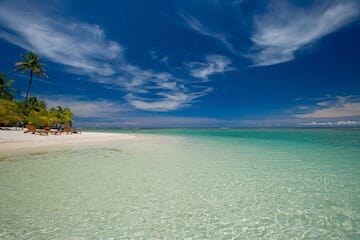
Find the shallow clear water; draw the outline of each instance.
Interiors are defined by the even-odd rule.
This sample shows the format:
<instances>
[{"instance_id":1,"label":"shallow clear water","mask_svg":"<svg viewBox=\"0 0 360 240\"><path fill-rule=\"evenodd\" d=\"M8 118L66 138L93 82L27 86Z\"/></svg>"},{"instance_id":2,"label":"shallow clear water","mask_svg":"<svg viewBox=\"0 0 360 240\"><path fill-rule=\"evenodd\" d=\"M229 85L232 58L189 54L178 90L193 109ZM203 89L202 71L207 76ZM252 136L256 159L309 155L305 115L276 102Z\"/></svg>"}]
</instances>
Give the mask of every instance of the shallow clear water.
<instances>
[{"instance_id":1,"label":"shallow clear water","mask_svg":"<svg viewBox=\"0 0 360 240\"><path fill-rule=\"evenodd\" d=\"M22 153L9 155L0 152L0 239L194 239L360 239L360 131L356 130L161 130L141 131L136 139L116 142L54 150L48 153Z\"/></svg>"}]
</instances>

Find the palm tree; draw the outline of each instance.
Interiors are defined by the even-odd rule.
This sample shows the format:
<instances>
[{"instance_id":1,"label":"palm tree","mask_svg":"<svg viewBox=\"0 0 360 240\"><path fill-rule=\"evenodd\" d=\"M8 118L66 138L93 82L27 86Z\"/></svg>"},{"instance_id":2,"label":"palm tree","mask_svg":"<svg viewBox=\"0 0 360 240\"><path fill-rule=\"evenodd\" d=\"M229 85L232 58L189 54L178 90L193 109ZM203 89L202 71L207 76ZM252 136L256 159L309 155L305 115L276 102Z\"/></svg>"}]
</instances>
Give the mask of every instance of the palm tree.
<instances>
[{"instance_id":1,"label":"palm tree","mask_svg":"<svg viewBox=\"0 0 360 240\"><path fill-rule=\"evenodd\" d=\"M57 116L59 120L60 124L64 125L67 124L72 124L73 120L74 113L68 108L63 108L60 106L58 106L56 110L57 112Z\"/></svg>"},{"instance_id":2,"label":"palm tree","mask_svg":"<svg viewBox=\"0 0 360 240\"><path fill-rule=\"evenodd\" d=\"M22 106L25 108L23 110L24 114L28 114L32 111L34 111L39 112L47 109L46 104L44 100L40 100L36 97L29 97L27 105Z\"/></svg>"},{"instance_id":3,"label":"palm tree","mask_svg":"<svg viewBox=\"0 0 360 240\"><path fill-rule=\"evenodd\" d=\"M40 77L47 77L44 67L45 65L40 63L40 59L38 55L30 51L27 55L22 54L21 56L21 60L23 61L16 62L15 65L17 68L14 70L23 73L27 71L30 71L30 76L27 91L26 93L25 106L27 105L29 98L29 93L32 82L33 74L35 74Z\"/></svg>"},{"instance_id":4,"label":"palm tree","mask_svg":"<svg viewBox=\"0 0 360 240\"><path fill-rule=\"evenodd\" d=\"M2 73L0 73L0 98L12 101L14 98L14 94L19 92L16 89L9 87L13 84L14 80L6 80L6 74Z\"/></svg>"}]
</instances>

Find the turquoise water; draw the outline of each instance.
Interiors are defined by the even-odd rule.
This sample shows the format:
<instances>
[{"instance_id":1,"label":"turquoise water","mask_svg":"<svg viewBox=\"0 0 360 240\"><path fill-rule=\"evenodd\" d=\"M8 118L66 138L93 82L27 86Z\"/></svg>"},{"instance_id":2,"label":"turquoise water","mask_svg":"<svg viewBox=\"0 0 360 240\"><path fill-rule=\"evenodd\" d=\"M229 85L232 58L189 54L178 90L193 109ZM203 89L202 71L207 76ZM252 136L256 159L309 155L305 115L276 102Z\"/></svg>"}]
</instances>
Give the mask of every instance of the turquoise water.
<instances>
[{"instance_id":1,"label":"turquoise water","mask_svg":"<svg viewBox=\"0 0 360 240\"><path fill-rule=\"evenodd\" d=\"M131 140L120 140L115 142L53 150L48 152L8 154L0 152L0 239L194 239L360 239L360 130L305 130L279 129L205 130L167 129L134 131L137 137Z\"/></svg>"}]
</instances>

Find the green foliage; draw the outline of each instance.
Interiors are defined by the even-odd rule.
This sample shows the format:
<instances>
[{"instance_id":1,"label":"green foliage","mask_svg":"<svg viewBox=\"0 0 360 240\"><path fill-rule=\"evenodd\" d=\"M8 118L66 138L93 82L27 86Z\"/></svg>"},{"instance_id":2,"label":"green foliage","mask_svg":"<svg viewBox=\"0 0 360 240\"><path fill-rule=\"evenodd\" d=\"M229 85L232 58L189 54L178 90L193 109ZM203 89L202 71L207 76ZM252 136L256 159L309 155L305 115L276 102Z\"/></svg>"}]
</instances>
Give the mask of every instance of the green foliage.
<instances>
[{"instance_id":1,"label":"green foliage","mask_svg":"<svg viewBox=\"0 0 360 240\"><path fill-rule=\"evenodd\" d=\"M9 100L4 99L0 99L0 124L6 126L12 125L16 125L18 122L22 122L24 119L22 112L17 103Z\"/></svg>"},{"instance_id":2,"label":"green foliage","mask_svg":"<svg viewBox=\"0 0 360 240\"><path fill-rule=\"evenodd\" d=\"M2 73L0 73L0 99L3 99L10 100L10 101L14 99L14 94L19 92L19 91L13 88L11 88L12 83L13 85L14 80L6 80L6 74Z\"/></svg>"},{"instance_id":3,"label":"green foliage","mask_svg":"<svg viewBox=\"0 0 360 240\"><path fill-rule=\"evenodd\" d=\"M35 97L29 97L29 92L33 74L35 74L41 77L46 76L44 68L45 65L40 63L40 59L39 56L32 52L25 55L21 55L22 61L16 63L16 71L22 72L30 71L30 77L25 102L19 101L14 101L14 94L18 91L10 87L15 80L6 80L6 75L0 72L0 125L5 126L14 126L20 123L26 123L34 125L37 127L50 127L54 126L58 127L65 124L71 124L73 121L74 113L68 108L64 108L59 106L56 108L47 109L46 102Z\"/></svg>"},{"instance_id":4,"label":"green foliage","mask_svg":"<svg viewBox=\"0 0 360 240\"><path fill-rule=\"evenodd\" d=\"M36 54L30 51L28 54L21 54L20 57L22 61L16 62L15 65L17 68L14 70L23 73L27 71L30 71L40 77L46 76L46 72L44 67L46 66L45 64L41 64L40 61L40 57Z\"/></svg>"},{"instance_id":5,"label":"green foliage","mask_svg":"<svg viewBox=\"0 0 360 240\"><path fill-rule=\"evenodd\" d=\"M40 112L44 110L46 110L46 105L45 101L41 100L40 100L36 97L30 97L27 104L25 105L24 106L23 110L25 115L29 115L32 111Z\"/></svg>"},{"instance_id":6,"label":"green foliage","mask_svg":"<svg viewBox=\"0 0 360 240\"><path fill-rule=\"evenodd\" d=\"M73 120L74 113L68 108L63 108L60 106L58 106L57 109L51 109L56 112L56 116L58 117L60 124L71 124L73 122L72 118Z\"/></svg>"},{"instance_id":7,"label":"green foliage","mask_svg":"<svg viewBox=\"0 0 360 240\"><path fill-rule=\"evenodd\" d=\"M40 59L38 55L32 52L29 52L29 53L25 55L23 54L20 56L22 61L17 62L15 63L16 69L14 70L23 73L27 71L31 72L30 73L29 81L25 100L25 105L27 105L29 97L30 88L32 83L33 74L34 74L40 77L47 77L45 69L45 65L40 63Z\"/></svg>"},{"instance_id":8,"label":"green foliage","mask_svg":"<svg viewBox=\"0 0 360 240\"><path fill-rule=\"evenodd\" d=\"M69 108L63 108L59 106L56 108L51 108L49 111L46 107L46 103L42 100L39 100L35 97L30 97L29 102L25 107L26 117L26 121L30 124L34 125L38 127L47 127L65 124L72 123L73 119L73 114Z\"/></svg>"},{"instance_id":9,"label":"green foliage","mask_svg":"<svg viewBox=\"0 0 360 240\"><path fill-rule=\"evenodd\" d=\"M36 111L31 111L29 115L27 117L27 122L32 125L45 127L47 126L51 126L57 122L57 120L56 116L51 116L47 110L46 109L38 112Z\"/></svg>"}]
</instances>

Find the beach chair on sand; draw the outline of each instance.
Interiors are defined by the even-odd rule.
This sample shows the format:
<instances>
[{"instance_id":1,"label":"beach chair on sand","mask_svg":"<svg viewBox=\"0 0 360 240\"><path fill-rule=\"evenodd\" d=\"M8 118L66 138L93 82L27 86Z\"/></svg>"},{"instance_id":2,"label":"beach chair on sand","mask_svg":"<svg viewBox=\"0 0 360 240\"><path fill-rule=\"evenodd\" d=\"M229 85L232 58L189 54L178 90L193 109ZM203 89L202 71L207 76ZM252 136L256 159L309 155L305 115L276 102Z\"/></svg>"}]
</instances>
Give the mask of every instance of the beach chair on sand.
<instances>
[{"instance_id":1,"label":"beach chair on sand","mask_svg":"<svg viewBox=\"0 0 360 240\"><path fill-rule=\"evenodd\" d=\"M64 129L65 130L61 131L67 134L71 133L70 134L76 133L74 134L81 134L81 131L75 129L71 129L70 126L66 125L65 124Z\"/></svg>"},{"instance_id":2,"label":"beach chair on sand","mask_svg":"<svg viewBox=\"0 0 360 240\"><path fill-rule=\"evenodd\" d=\"M43 130L36 129L33 125L26 125L25 127L28 129L23 132L25 133L29 133L43 135L48 135L48 132L47 132Z\"/></svg>"},{"instance_id":3,"label":"beach chair on sand","mask_svg":"<svg viewBox=\"0 0 360 240\"><path fill-rule=\"evenodd\" d=\"M61 131L54 129L49 128L51 127L45 127L44 130L46 132L49 134L49 133L55 135L59 134L60 135L61 135Z\"/></svg>"}]
</instances>

